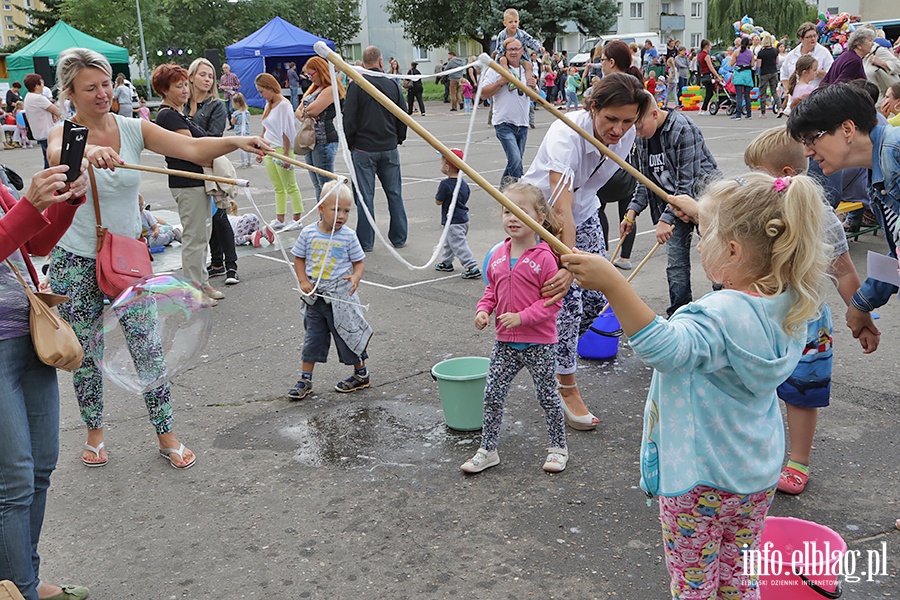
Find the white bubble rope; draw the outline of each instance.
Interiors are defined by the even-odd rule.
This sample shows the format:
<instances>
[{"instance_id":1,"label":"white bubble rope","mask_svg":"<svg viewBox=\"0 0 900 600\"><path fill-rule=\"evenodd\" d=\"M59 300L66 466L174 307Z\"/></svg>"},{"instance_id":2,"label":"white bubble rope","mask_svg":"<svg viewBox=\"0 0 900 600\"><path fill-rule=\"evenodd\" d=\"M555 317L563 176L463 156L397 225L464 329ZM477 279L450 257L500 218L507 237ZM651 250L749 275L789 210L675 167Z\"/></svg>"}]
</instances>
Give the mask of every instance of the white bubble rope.
<instances>
[{"instance_id":1,"label":"white bubble rope","mask_svg":"<svg viewBox=\"0 0 900 600\"><path fill-rule=\"evenodd\" d=\"M449 217L442 230L439 240L427 262L420 266L414 265L408 261L391 245L378 228L374 218L363 200L357 180L351 152L348 146L343 126L342 112L338 90L336 86L331 86L336 110L335 123L342 155L349 171L350 178L358 200L358 204L373 230L376 236L394 257L398 261L410 270L423 270L428 268L435 262L442 251L453 219ZM469 149L473 134L476 115L486 69L482 68L482 73L480 77L472 110L463 151L463 156L468 156ZM397 78L422 78L435 76L399 76L381 72L362 69L357 67L356 71L376 77ZM448 216L451 217L456 206L458 195L462 182L462 172L457 176L457 181L448 210ZM452 70L440 72L443 74L461 71L475 64L483 65L483 61L480 59ZM336 70L332 61L327 61L332 81L336 81Z\"/></svg>"}]
</instances>

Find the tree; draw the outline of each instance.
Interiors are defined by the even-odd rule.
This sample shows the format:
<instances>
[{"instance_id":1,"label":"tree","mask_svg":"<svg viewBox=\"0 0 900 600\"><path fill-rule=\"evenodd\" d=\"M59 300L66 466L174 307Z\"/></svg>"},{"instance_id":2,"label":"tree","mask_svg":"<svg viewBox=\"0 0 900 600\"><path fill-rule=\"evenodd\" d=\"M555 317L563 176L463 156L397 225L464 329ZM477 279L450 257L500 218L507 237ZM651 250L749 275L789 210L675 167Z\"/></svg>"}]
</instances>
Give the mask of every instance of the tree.
<instances>
[{"instance_id":1,"label":"tree","mask_svg":"<svg viewBox=\"0 0 900 600\"><path fill-rule=\"evenodd\" d=\"M709 39L715 42L732 41L735 36L733 23L742 19L744 15L752 16L755 25L759 25L778 38L784 35L795 37L798 26L805 21L815 22L817 9L815 5L810 5L804 0L708 0L708 31Z\"/></svg>"},{"instance_id":2,"label":"tree","mask_svg":"<svg viewBox=\"0 0 900 600\"><path fill-rule=\"evenodd\" d=\"M427 48L455 46L460 37L468 37L481 44L483 51L490 52L491 42L499 31L502 23L502 12L506 4L501 8L498 0L481 1L477 0L388 0L385 8L392 22L401 24L404 30L404 37L418 47Z\"/></svg>"},{"instance_id":3,"label":"tree","mask_svg":"<svg viewBox=\"0 0 900 600\"><path fill-rule=\"evenodd\" d=\"M502 28L503 12L509 5L507 1L493 0L486 2L475 0L389 0L385 8L392 22L403 24L405 37L417 46L425 48L453 46L460 37L468 37L480 43L485 52L490 52L492 42ZM564 23L574 21L582 34L606 32L616 20L617 6L610 0L600 0L596 2L584 2L577 0L528 0L523 4L516 6L520 13L520 26L537 38L544 38L546 49L552 49L556 37L564 32Z\"/></svg>"},{"instance_id":4,"label":"tree","mask_svg":"<svg viewBox=\"0 0 900 600\"><path fill-rule=\"evenodd\" d=\"M131 56L141 57L140 35L137 19L137 5L135 0L62 0L61 17L72 26L96 38L125 47ZM141 18L147 45L148 59L156 47L155 41L163 39L170 31L171 25L159 0L141 0Z\"/></svg>"},{"instance_id":5,"label":"tree","mask_svg":"<svg viewBox=\"0 0 900 600\"><path fill-rule=\"evenodd\" d=\"M14 52L30 43L45 33L57 23L61 17L61 6L64 0L44 0L44 9L30 8L24 8L14 4L16 10L25 13L27 17L26 24L24 27L17 25L20 30L24 31L28 35L20 35L17 42L8 46L4 49L8 52Z\"/></svg>"}]
</instances>

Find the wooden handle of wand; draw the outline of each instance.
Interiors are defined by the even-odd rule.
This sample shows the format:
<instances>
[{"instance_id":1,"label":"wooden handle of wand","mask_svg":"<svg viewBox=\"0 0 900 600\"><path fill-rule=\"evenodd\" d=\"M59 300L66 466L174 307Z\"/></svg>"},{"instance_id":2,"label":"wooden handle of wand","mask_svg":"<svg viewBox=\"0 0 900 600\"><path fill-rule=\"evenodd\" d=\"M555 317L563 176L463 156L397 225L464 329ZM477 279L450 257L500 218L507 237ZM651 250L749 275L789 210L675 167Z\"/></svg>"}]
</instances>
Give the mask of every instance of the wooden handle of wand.
<instances>
[{"instance_id":1,"label":"wooden handle of wand","mask_svg":"<svg viewBox=\"0 0 900 600\"><path fill-rule=\"evenodd\" d=\"M273 151L270 151L265 153L273 158L281 160L286 163L294 165L333 179L337 179L338 175L323 169L313 166L301 161Z\"/></svg>"},{"instance_id":2,"label":"wooden handle of wand","mask_svg":"<svg viewBox=\"0 0 900 600\"><path fill-rule=\"evenodd\" d=\"M220 183L234 185L238 187L249 187L249 181L244 179L236 179L216 176L165 168L155 167L138 164L133 164L123 163L114 166L117 168L122 168L146 172L168 175L177 176L185 178L217 182Z\"/></svg>"},{"instance_id":3,"label":"wooden handle of wand","mask_svg":"<svg viewBox=\"0 0 900 600\"><path fill-rule=\"evenodd\" d=\"M508 210L549 244L558 255L569 254L573 251L512 202L476 171L453 153L427 130L414 120L401 108L368 81L352 66L345 61L322 42L317 42L315 46L316 52L339 68L397 118L403 122L434 148L449 162L465 174Z\"/></svg>"}]
</instances>

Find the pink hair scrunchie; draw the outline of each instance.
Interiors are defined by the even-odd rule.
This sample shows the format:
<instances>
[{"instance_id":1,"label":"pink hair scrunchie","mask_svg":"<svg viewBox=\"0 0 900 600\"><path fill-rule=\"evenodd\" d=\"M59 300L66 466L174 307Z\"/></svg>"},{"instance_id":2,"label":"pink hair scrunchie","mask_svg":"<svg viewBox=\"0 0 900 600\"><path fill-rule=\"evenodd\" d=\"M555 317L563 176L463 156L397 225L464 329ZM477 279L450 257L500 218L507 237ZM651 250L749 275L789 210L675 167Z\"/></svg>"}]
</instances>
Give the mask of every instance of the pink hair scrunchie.
<instances>
[{"instance_id":1,"label":"pink hair scrunchie","mask_svg":"<svg viewBox=\"0 0 900 600\"><path fill-rule=\"evenodd\" d=\"M786 176L782 178L776 178L774 182L774 189L779 192L783 191L788 188L791 182L791 176Z\"/></svg>"}]
</instances>

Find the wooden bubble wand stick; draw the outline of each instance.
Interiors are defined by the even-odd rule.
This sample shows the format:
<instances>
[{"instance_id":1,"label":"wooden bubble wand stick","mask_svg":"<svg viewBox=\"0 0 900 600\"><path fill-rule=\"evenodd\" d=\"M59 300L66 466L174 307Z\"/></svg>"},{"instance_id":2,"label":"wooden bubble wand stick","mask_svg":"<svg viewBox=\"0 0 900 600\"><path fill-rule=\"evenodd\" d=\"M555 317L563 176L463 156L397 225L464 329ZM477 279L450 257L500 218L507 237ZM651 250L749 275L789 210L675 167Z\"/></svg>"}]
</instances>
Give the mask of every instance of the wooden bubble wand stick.
<instances>
[{"instance_id":1,"label":"wooden bubble wand stick","mask_svg":"<svg viewBox=\"0 0 900 600\"><path fill-rule=\"evenodd\" d=\"M300 167L332 179L337 179L338 175L328 171L308 164L291 157L271 151L265 153L275 159L277 159L292 165Z\"/></svg>"},{"instance_id":2,"label":"wooden bubble wand stick","mask_svg":"<svg viewBox=\"0 0 900 600\"><path fill-rule=\"evenodd\" d=\"M122 164L115 164L114 167L146 172L176 176L185 178L216 182L226 184L234 185L238 187L249 187L250 183L245 179L236 179L178 170L135 164L124 163Z\"/></svg>"},{"instance_id":3,"label":"wooden bubble wand stick","mask_svg":"<svg viewBox=\"0 0 900 600\"><path fill-rule=\"evenodd\" d=\"M427 130L420 125L403 110L367 80L352 66L347 63L324 43L320 41L314 47L319 56L326 59L342 70L362 88L397 118L402 121L442 155L449 162L464 173L517 218L546 241L558 255L573 253L563 242L553 235L499 191L470 166L454 154Z\"/></svg>"}]
</instances>

